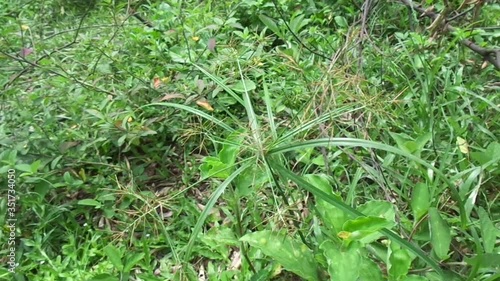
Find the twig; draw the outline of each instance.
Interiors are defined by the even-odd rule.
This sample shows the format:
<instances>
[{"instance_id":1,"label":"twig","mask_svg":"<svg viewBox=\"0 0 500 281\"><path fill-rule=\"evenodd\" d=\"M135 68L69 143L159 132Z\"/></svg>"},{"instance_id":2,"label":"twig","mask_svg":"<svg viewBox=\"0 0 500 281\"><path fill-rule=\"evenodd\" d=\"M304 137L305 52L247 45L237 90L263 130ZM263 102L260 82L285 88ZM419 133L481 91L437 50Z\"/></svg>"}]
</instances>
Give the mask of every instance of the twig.
<instances>
[{"instance_id":1,"label":"twig","mask_svg":"<svg viewBox=\"0 0 500 281\"><path fill-rule=\"evenodd\" d=\"M472 41L467 39L460 40L461 44L480 55L487 61L491 63L497 70L500 70L500 49L496 48L494 49L488 48L484 48L478 45ZM420 12L422 15L432 19L434 23L438 18L440 14L426 9L419 5L414 4L411 0L399 0L399 2L410 8ZM452 26L447 22L441 22L441 24L446 31L453 32L457 30L456 28Z\"/></svg>"},{"instance_id":2,"label":"twig","mask_svg":"<svg viewBox=\"0 0 500 281\"><path fill-rule=\"evenodd\" d=\"M1 53L8 57L20 62L26 62L31 66L25 68L13 77L4 85L3 89L6 89L18 79L23 75L33 68L38 67L38 63L44 59L51 56L53 54L69 47L77 43L77 38L80 30L82 26L84 20L88 13L87 11L82 17L76 30L75 35L72 41L68 43L61 47L57 48L54 50L41 56L34 62L29 61L23 56L22 58L18 58L9 54L2 52Z\"/></svg>"}]
</instances>

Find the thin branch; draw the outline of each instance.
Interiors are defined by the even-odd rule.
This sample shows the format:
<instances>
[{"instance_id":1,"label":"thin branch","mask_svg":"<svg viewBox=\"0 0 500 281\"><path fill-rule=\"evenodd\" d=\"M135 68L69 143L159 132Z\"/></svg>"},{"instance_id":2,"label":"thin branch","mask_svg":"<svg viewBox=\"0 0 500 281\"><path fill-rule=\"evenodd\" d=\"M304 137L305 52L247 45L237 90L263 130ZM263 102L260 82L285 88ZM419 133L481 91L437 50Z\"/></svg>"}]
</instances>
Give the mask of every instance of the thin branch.
<instances>
[{"instance_id":1,"label":"thin branch","mask_svg":"<svg viewBox=\"0 0 500 281\"><path fill-rule=\"evenodd\" d=\"M491 63L497 70L500 70L500 49L496 48L494 49L488 48L484 48L478 45L472 41L467 39L460 40L461 44L480 55L487 61ZM440 14L426 9L419 5L415 4L410 0L397 0L406 6L419 12L424 16L428 17L434 21L438 18ZM445 22L440 23L447 32L453 32L458 29Z\"/></svg>"}]
</instances>

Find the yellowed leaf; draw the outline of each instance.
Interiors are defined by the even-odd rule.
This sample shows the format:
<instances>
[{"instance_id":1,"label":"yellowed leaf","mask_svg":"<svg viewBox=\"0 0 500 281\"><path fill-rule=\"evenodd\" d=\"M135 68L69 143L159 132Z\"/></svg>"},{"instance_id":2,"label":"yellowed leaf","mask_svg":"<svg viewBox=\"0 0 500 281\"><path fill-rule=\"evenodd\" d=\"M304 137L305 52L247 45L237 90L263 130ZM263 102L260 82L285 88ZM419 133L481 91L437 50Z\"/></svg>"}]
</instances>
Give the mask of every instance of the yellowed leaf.
<instances>
[{"instance_id":1,"label":"yellowed leaf","mask_svg":"<svg viewBox=\"0 0 500 281\"><path fill-rule=\"evenodd\" d=\"M207 100L203 99L199 100L198 101L197 99L196 104L205 109L209 111L214 111L213 107L210 104Z\"/></svg>"},{"instance_id":2,"label":"yellowed leaf","mask_svg":"<svg viewBox=\"0 0 500 281\"><path fill-rule=\"evenodd\" d=\"M459 148L460 151L464 154L468 154L469 152L469 146L466 140L460 137L457 137L456 140L457 140L457 144Z\"/></svg>"},{"instance_id":3,"label":"yellowed leaf","mask_svg":"<svg viewBox=\"0 0 500 281\"><path fill-rule=\"evenodd\" d=\"M349 239L351 235L351 232L343 231L342 231L338 233L338 237L344 240Z\"/></svg>"},{"instance_id":4,"label":"yellowed leaf","mask_svg":"<svg viewBox=\"0 0 500 281\"><path fill-rule=\"evenodd\" d=\"M179 98L183 98L185 97L181 94L177 93L168 93L164 95L160 100L161 101L167 101L171 99Z\"/></svg>"}]
</instances>

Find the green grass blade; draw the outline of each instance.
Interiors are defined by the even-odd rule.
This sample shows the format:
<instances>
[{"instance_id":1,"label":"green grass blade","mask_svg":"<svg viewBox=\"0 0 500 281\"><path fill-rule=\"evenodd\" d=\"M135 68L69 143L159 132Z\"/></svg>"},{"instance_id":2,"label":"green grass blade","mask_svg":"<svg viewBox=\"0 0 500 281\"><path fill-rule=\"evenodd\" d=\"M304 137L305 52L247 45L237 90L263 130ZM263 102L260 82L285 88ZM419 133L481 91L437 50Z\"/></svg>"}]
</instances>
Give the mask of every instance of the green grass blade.
<instances>
[{"instance_id":1,"label":"green grass blade","mask_svg":"<svg viewBox=\"0 0 500 281\"><path fill-rule=\"evenodd\" d=\"M359 147L370 148L382 150L402 156L403 156L429 169L433 170L435 174L441 178L449 187L453 198L457 202L460 212L462 228L467 229L467 214L465 210L464 204L455 185L438 169L415 155L408 153L398 148L388 145L376 142L361 139L349 138L323 138L321 139L317 139L306 141L292 143L270 149L268 152L269 155L279 153L300 149L325 146L336 146Z\"/></svg>"},{"instance_id":2,"label":"green grass blade","mask_svg":"<svg viewBox=\"0 0 500 281\"><path fill-rule=\"evenodd\" d=\"M325 122L330 119L341 115L349 112L353 112L363 108L364 106L356 108L352 108L352 106L344 106L339 108L334 111L327 112L313 119L298 127L287 132L280 137L275 145L285 142L288 138L289 139L298 134L314 127L320 124Z\"/></svg>"},{"instance_id":3,"label":"green grass blade","mask_svg":"<svg viewBox=\"0 0 500 281\"><path fill-rule=\"evenodd\" d=\"M300 187L311 193L316 197L321 199L338 208L350 216L353 217L365 216L365 215L341 201L336 199L309 183L307 181L291 172L287 169L280 165L275 164L272 160L268 160L274 170L284 178L293 181ZM391 230L384 228L380 232L395 242L406 248L424 261L438 273L443 276L443 273L438 263L419 248L411 243L403 239Z\"/></svg>"},{"instance_id":4,"label":"green grass blade","mask_svg":"<svg viewBox=\"0 0 500 281\"><path fill-rule=\"evenodd\" d=\"M229 94L237 101L242 105L245 106L245 102L235 92L226 85L225 84L221 79L215 76L206 70L196 64L193 64L193 66L194 66L206 75L213 81L222 88Z\"/></svg>"},{"instance_id":5,"label":"green grass blade","mask_svg":"<svg viewBox=\"0 0 500 281\"><path fill-rule=\"evenodd\" d=\"M243 78L243 73L239 61L237 61L239 71L242 83L243 83L244 91L243 98L244 96L245 107L250 128L251 128L251 133L254 139L255 143L259 149L259 151L262 151L262 145L260 129L259 123L256 115L246 86L244 76Z\"/></svg>"},{"instance_id":6,"label":"green grass blade","mask_svg":"<svg viewBox=\"0 0 500 281\"><path fill-rule=\"evenodd\" d=\"M273 112L272 103L267 85L267 84L264 79L263 83L264 93L264 102L266 106L267 116L271 133L272 139L273 141L277 140L278 136L277 135L277 131L276 126L274 120L274 116Z\"/></svg>"},{"instance_id":7,"label":"green grass blade","mask_svg":"<svg viewBox=\"0 0 500 281\"><path fill-rule=\"evenodd\" d=\"M184 261L187 262L191 259L191 253L195 242L199 235L204 224L206 219L210 213L213 207L219 198L224 192L227 186L243 171L251 166L255 162L248 161L230 175L225 181L220 184L212 194L200 216L197 221L194 227L189 240L186 246L184 257Z\"/></svg>"},{"instance_id":8,"label":"green grass blade","mask_svg":"<svg viewBox=\"0 0 500 281\"><path fill-rule=\"evenodd\" d=\"M153 103L142 106L141 108L151 106L164 106L171 107L187 111L210 121L218 125L226 130L230 132L234 132L235 130L222 121L213 116L210 115L200 110L185 105L173 103Z\"/></svg>"}]
</instances>

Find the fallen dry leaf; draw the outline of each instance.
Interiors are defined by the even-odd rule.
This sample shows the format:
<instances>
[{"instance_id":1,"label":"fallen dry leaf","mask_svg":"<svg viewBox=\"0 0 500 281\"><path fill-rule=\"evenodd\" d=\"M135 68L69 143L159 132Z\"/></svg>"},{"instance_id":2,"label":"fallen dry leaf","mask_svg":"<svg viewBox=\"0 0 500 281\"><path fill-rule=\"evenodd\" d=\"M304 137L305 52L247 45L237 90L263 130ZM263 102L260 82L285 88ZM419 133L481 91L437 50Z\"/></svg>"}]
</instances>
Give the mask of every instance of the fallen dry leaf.
<instances>
[{"instance_id":1,"label":"fallen dry leaf","mask_svg":"<svg viewBox=\"0 0 500 281\"><path fill-rule=\"evenodd\" d=\"M171 99L179 98L183 98L185 97L181 94L177 93L167 93L169 94L165 94L160 100L161 101L167 101Z\"/></svg>"},{"instance_id":2,"label":"fallen dry leaf","mask_svg":"<svg viewBox=\"0 0 500 281\"><path fill-rule=\"evenodd\" d=\"M196 101L196 104L205 109L209 111L214 111L214 109L207 100L203 99L201 99Z\"/></svg>"},{"instance_id":3,"label":"fallen dry leaf","mask_svg":"<svg viewBox=\"0 0 500 281\"><path fill-rule=\"evenodd\" d=\"M153 80L153 85L155 89L157 89L161 86L162 82L160 78L156 77Z\"/></svg>"}]
</instances>

